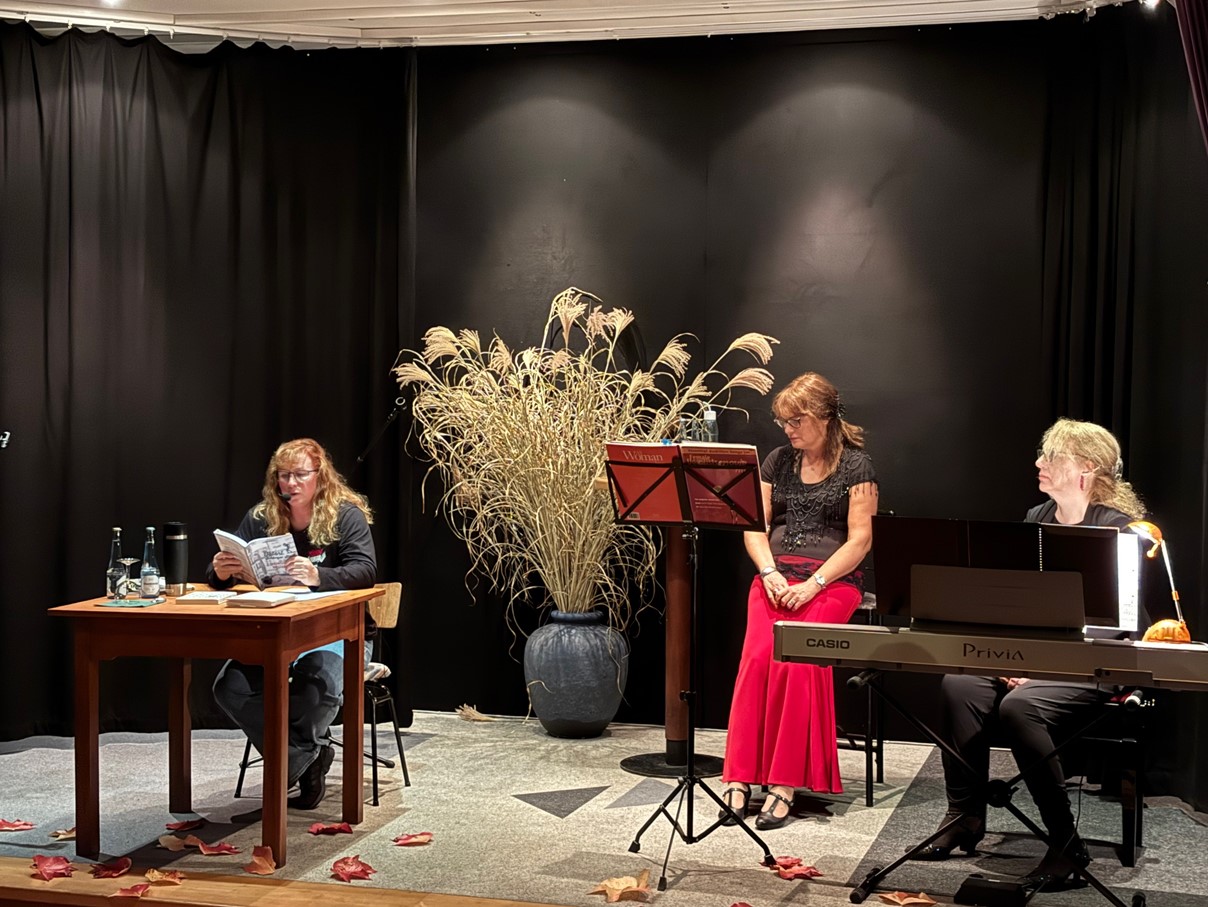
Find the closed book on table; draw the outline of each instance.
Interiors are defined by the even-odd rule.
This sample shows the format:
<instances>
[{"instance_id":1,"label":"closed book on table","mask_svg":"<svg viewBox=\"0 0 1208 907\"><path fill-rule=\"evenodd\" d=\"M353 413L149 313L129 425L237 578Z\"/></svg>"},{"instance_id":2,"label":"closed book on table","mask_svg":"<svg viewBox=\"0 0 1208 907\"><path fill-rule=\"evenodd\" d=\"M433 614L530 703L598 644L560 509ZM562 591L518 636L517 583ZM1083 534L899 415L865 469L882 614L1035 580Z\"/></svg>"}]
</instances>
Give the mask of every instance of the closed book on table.
<instances>
[{"instance_id":1,"label":"closed book on table","mask_svg":"<svg viewBox=\"0 0 1208 907\"><path fill-rule=\"evenodd\" d=\"M197 590L174 598L176 602L183 604L221 604L239 594L233 591L223 591L217 590L213 591Z\"/></svg>"},{"instance_id":2,"label":"closed book on table","mask_svg":"<svg viewBox=\"0 0 1208 907\"><path fill-rule=\"evenodd\" d=\"M228 607L255 608L272 608L296 601L296 597L293 593L285 592L259 591L239 594L225 600Z\"/></svg>"}]
</instances>

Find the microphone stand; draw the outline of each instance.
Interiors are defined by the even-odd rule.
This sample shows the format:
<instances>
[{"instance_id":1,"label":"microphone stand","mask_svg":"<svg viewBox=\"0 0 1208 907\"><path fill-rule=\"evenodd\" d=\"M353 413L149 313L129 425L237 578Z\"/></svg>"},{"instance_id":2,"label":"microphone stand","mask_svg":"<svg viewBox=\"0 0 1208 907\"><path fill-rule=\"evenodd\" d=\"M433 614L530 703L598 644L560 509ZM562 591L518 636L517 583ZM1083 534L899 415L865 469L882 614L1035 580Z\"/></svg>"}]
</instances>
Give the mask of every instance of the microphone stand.
<instances>
[{"instance_id":1,"label":"microphone stand","mask_svg":"<svg viewBox=\"0 0 1208 907\"><path fill-rule=\"evenodd\" d=\"M370 442L366 448L356 459L352 469L354 473L361 465L368 455L377 444L390 426L407 406L407 400L401 396L395 399L394 407L376 436Z\"/></svg>"}]
</instances>

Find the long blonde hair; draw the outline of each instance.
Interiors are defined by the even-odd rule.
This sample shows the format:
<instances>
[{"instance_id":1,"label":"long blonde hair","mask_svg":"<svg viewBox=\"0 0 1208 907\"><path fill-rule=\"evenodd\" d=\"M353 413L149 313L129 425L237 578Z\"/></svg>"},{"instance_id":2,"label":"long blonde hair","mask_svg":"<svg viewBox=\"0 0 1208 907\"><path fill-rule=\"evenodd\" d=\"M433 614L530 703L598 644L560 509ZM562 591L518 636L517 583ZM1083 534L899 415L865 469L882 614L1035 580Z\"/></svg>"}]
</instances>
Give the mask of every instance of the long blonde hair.
<instances>
[{"instance_id":1,"label":"long blonde hair","mask_svg":"<svg viewBox=\"0 0 1208 907\"><path fill-rule=\"evenodd\" d=\"M311 438L301 438L282 443L271 457L266 471L261 501L254 509L253 514L265 521L268 535L280 535L290 531L289 510L288 503L278 494L278 472L301 457L309 457L316 463L318 472L311 521L307 531L308 538L314 545L325 546L338 539L337 520L341 505L345 502L353 504L364 514L367 522L373 523L373 515L366 498L351 489L334 467L325 449Z\"/></svg>"},{"instance_id":2,"label":"long blonde hair","mask_svg":"<svg viewBox=\"0 0 1208 907\"><path fill-rule=\"evenodd\" d=\"M828 420L824 456L827 477L837 469L844 445L856 448L864 448L864 430L859 426L846 421L843 417L843 409L837 388L826 378L815 372L806 372L794 379L777 393L772 404L772 412L778 419L785 420L805 413L821 420Z\"/></svg>"},{"instance_id":3,"label":"long blonde hair","mask_svg":"<svg viewBox=\"0 0 1208 907\"><path fill-rule=\"evenodd\" d=\"M1122 478L1123 464L1120 445L1111 432L1094 423L1061 418L1044 433L1041 442L1040 454L1049 459L1064 455L1092 464L1091 477L1090 502L1110 507L1134 519L1144 517L1145 508L1131 484Z\"/></svg>"}]
</instances>

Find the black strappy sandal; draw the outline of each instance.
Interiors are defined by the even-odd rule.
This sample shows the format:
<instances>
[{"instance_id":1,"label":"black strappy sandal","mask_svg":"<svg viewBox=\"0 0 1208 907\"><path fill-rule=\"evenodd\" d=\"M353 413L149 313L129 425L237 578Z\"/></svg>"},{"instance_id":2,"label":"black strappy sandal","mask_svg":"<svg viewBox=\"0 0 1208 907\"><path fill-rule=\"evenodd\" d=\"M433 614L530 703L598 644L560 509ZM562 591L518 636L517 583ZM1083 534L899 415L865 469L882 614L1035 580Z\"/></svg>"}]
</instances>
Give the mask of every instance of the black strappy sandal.
<instances>
[{"instance_id":1,"label":"black strappy sandal","mask_svg":"<svg viewBox=\"0 0 1208 907\"><path fill-rule=\"evenodd\" d=\"M761 830L768 830L778 828L784 825L791 815L793 801L789 799L769 790L764 808L756 818L756 827ZM783 816L777 817L774 813L776 804L775 800L786 805L787 809Z\"/></svg>"},{"instance_id":2,"label":"black strappy sandal","mask_svg":"<svg viewBox=\"0 0 1208 907\"><path fill-rule=\"evenodd\" d=\"M730 808L719 810L718 818L725 825L737 825L735 815L745 817L750 799L751 792L749 787L730 786L723 792L722 799ZM736 805L731 801L734 794L741 795L741 803Z\"/></svg>"}]
</instances>

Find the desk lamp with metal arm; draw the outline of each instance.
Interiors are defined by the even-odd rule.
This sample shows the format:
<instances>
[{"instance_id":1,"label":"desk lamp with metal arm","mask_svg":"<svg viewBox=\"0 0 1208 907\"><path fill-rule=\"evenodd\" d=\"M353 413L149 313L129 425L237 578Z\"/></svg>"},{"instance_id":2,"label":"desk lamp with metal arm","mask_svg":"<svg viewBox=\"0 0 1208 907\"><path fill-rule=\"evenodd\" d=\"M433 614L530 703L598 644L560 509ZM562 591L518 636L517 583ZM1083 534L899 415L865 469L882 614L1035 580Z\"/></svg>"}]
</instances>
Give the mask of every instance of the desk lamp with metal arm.
<instances>
[{"instance_id":1,"label":"desk lamp with metal arm","mask_svg":"<svg viewBox=\"0 0 1208 907\"><path fill-rule=\"evenodd\" d=\"M1143 641L1182 642L1190 642L1191 638L1181 610L1179 595L1175 586L1167 544L1158 526L1151 522L1142 520L1129 523L1127 527L1152 545L1146 553L1147 559L1155 559L1160 548L1168 577L1172 599L1177 619L1167 619L1159 620L1148 628L1143 637Z\"/></svg>"}]
</instances>

